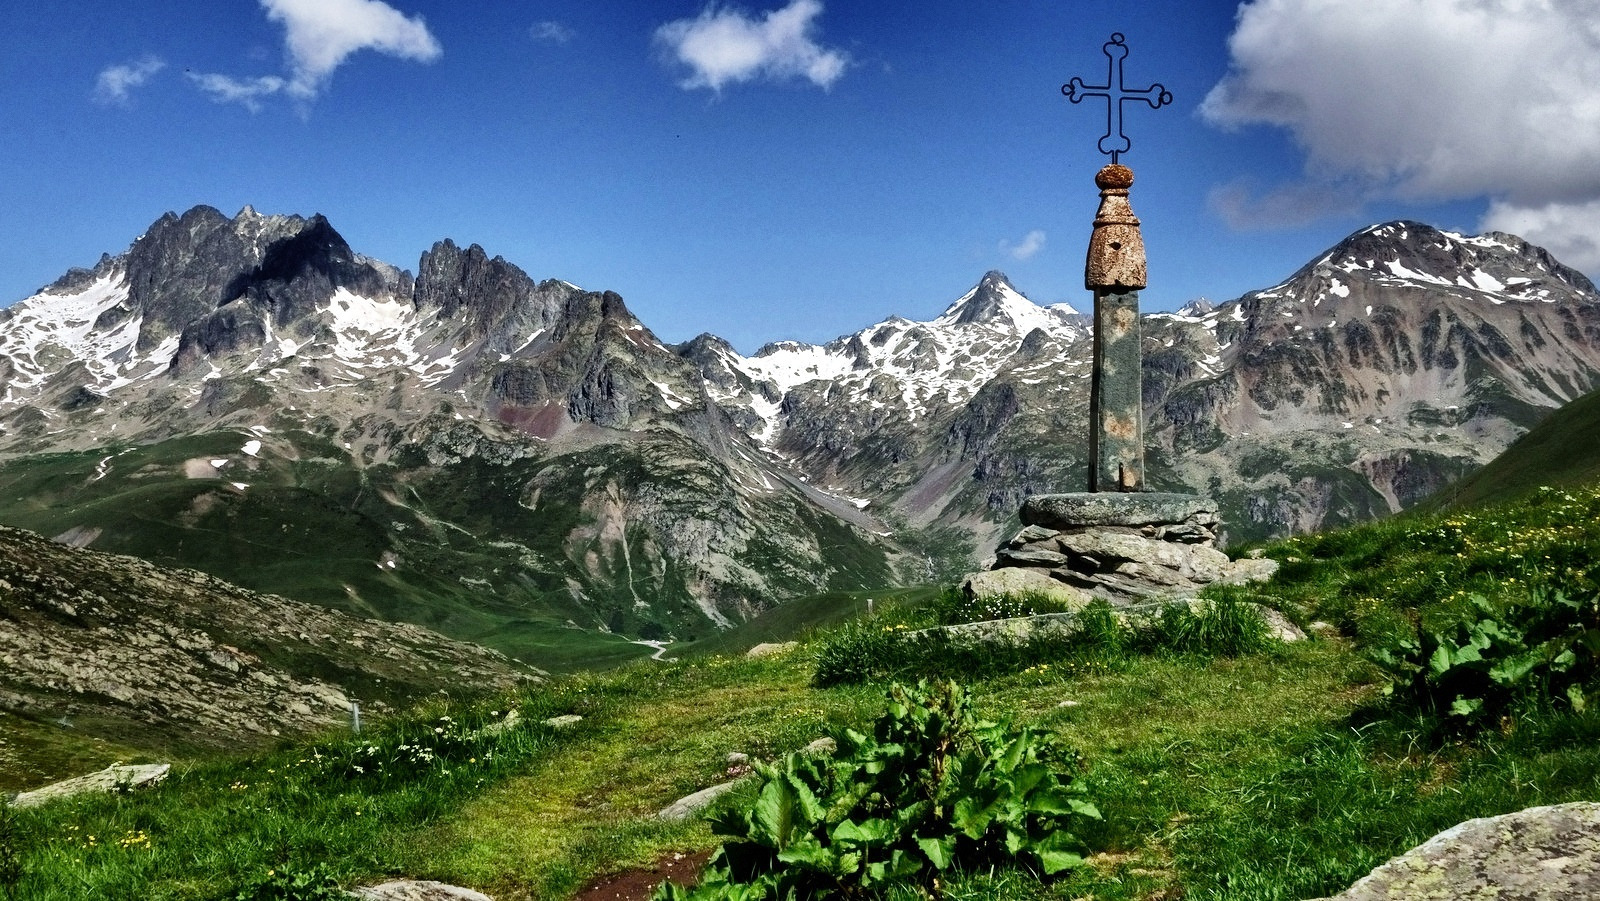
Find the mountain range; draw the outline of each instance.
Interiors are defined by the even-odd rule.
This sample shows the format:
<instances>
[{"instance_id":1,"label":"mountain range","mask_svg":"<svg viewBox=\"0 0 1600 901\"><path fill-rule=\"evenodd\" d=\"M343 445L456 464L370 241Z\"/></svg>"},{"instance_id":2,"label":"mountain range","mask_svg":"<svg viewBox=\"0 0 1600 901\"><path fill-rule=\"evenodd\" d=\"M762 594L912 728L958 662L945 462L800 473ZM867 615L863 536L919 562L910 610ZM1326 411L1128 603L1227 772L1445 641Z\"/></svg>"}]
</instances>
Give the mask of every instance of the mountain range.
<instances>
[{"instance_id":1,"label":"mountain range","mask_svg":"<svg viewBox=\"0 0 1600 901\"><path fill-rule=\"evenodd\" d=\"M246 586L373 617L415 622L554 668L645 650L634 642L696 637L803 594L943 579L975 566L1009 529L1024 496L1084 487L1091 322L1068 305L1037 305L992 271L929 323L894 317L821 346L778 341L747 357L711 334L674 346L660 341L615 294L538 280L478 247L438 241L411 272L355 253L326 219L197 208L160 218L124 253L76 271L0 313L0 521L79 544L203 570ZM1594 389L1600 376L1600 298L1588 279L1513 235L1460 236L1417 223L1392 221L1355 233L1278 284L1227 302L1144 316L1144 400L1151 486L1216 496L1231 540L1247 540L1363 520L1406 507L1485 462L1556 407Z\"/></svg>"}]
</instances>

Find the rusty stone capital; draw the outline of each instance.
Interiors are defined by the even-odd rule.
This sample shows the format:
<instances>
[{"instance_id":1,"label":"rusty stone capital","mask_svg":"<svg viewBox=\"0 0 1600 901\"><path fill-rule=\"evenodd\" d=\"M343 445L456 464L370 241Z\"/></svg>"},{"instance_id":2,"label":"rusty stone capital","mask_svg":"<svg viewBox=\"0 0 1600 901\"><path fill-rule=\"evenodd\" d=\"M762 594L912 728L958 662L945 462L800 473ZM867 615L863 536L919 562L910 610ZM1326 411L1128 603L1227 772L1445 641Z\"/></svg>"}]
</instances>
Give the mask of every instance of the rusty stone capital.
<instances>
[{"instance_id":1,"label":"rusty stone capital","mask_svg":"<svg viewBox=\"0 0 1600 901\"><path fill-rule=\"evenodd\" d=\"M1085 274L1085 285L1087 289L1123 291L1143 289L1147 284L1146 256L1139 227L1140 221L1133 213L1128 197L1134 174L1128 167L1114 163L1100 170L1095 179L1101 195L1101 202L1094 223L1088 251Z\"/></svg>"}]
</instances>

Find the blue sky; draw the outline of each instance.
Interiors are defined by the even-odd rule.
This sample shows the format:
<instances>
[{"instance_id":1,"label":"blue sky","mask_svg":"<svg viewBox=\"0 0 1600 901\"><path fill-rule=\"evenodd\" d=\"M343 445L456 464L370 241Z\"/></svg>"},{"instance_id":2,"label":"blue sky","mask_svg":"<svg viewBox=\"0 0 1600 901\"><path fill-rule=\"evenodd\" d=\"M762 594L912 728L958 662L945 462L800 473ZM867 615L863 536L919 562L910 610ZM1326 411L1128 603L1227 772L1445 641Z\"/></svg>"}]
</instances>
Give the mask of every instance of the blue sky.
<instances>
[{"instance_id":1,"label":"blue sky","mask_svg":"<svg viewBox=\"0 0 1600 901\"><path fill-rule=\"evenodd\" d=\"M1600 271L1600 11L1591 0L1095 0L977 3L940 0L754 0L744 3L355 0L12 0L0 61L0 305L24 298L68 269L120 251L162 212L207 203L226 212L324 213L358 251L410 269L436 239L480 244L531 273L616 292L666 341L713 331L748 353L769 339L827 340L893 314L929 319L989 269L1002 269L1034 301L1090 307L1081 281L1105 106L1073 105L1059 90L1073 76L1102 81L1109 35L1126 34L1128 87L1160 82L1175 98L1165 109L1129 108L1134 209L1142 218L1152 274L1144 309L1172 309L1199 295L1220 301L1275 282L1351 231L1386 218L1412 218L1463 231L1515 230L1592 275Z\"/></svg>"}]
</instances>

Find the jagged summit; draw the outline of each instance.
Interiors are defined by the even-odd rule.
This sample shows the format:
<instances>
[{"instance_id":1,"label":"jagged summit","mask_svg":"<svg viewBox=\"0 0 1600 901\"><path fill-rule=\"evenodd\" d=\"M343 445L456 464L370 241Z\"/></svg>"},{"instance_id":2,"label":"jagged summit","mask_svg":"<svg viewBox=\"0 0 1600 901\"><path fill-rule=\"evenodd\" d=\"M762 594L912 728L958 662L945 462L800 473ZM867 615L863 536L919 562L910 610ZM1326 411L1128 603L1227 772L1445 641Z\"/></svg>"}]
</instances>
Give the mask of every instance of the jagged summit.
<instances>
[{"instance_id":1,"label":"jagged summit","mask_svg":"<svg viewBox=\"0 0 1600 901\"><path fill-rule=\"evenodd\" d=\"M1003 272L991 270L982 277L976 286L948 307L932 324L939 325L960 325L977 323L994 325L1005 323L1022 330L1024 334L1036 327L1050 328L1063 322L1061 317L1071 315L1077 312L1068 304L1059 304L1047 308L1035 304L1015 288Z\"/></svg>"},{"instance_id":2,"label":"jagged summit","mask_svg":"<svg viewBox=\"0 0 1600 901\"><path fill-rule=\"evenodd\" d=\"M821 346L789 341L773 342L746 359L728 348L708 361L699 345L697 360L712 395L752 436L771 447L787 429L798 428L811 414L803 408L811 402L808 385L830 385L820 403L841 402L872 419L920 420L932 412L968 402L1020 355L1041 364L1041 347L1060 347L1086 335L1085 325L1069 306L1040 307L1024 296L1002 272L990 271L934 320L920 323L897 315Z\"/></svg>"},{"instance_id":3,"label":"jagged summit","mask_svg":"<svg viewBox=\"0 0 1600 901\"><path fill-rule=\"evenodd\" d=\"M1008 307L1015 305L1018 300L1026 301L1025 296L1015 289L1005 274L997 270L989 270L974 288L947 308L935 322L943 324L958 324L985 321L1008 315Z\"/></svg>"}]
</instances>

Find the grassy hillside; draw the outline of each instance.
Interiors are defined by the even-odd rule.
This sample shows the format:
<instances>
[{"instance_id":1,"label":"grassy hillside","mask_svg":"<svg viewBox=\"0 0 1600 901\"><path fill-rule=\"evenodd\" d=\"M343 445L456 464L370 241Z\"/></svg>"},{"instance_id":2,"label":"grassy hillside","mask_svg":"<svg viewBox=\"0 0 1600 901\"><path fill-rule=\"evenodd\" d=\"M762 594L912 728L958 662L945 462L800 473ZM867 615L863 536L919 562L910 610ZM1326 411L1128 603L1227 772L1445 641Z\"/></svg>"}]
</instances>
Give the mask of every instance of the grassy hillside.
<instances>
[{"instance_id":1,"label":"grassy hillside","mask_svg":"<svg viewBox=\"0 0 1600 901\"><path fill-rule=\"evenodd\" d=\"M1525 495L1542 486L1571 487L1591 484L1600 479L1600 392L1593 392L1567 404L1545 418L1491 462L1425 500L1417 509L1425 511L1465 509L1512 500Z\"/></svg>"},{"instance_id":2,"label":"grassy hillside","mask_svg":"<svg viewBox=\"0 0 1600 901\"><path fill-rule=\"evenodd\" d=\"M654 653L630 638L692 640L716 634L687 585L700 576L662 554L664 525L637 514L623 525L594 523L594 474L650 495L669 518L695 505L723 504L703 486L720 484L706 460L684 461L670 434L631 445L603 445L552 458L522 456L520 446L495 454L452 455L415 445L400 445L386 463L364 461L329 433L284 429L257 440L250 432L225 431L145 445L113 446L90 452L39 455L0 462L0 522L169 566L198 569L245 587L376 619L416 623L556 672L616 665ZM817 541L824 587L838 592L887 583L891 576L884 549L845 527L796 507L797 528ZM769 576L777 587L746 586L749 599L804 593L806 584L783 576L796 566L794 545L767 535L744 548L742 562L756 577ZM620 544L598 537L609 528L625 533Z\"/></svg>"},{"instance_id":3,"label":"grassy hillside","mask_svg":"<svg viewBox=\"0 0 1600 901\"><path fill-rule=\"evenodd\" d=\"M1555 606L1557 633L1600 615L1600 490L1543 490L1511 506L1413 518L1285 542L1268 549L1286 564L1279 580L1236 596L1277 604L1301 623L1317 627L1311 640L1229 658L1201 645L1181 653L1087 642L1038 649L1032 660L996 660L965 679L981 716L1052 731L1080 755L1064 770L1082 784L1104 819L1083 833L1093 852L1082 867L1045 881L1017 866L950 874L943 884L950 899L1284 899L1334 894L1389 857L1468 817L1491 815L1540 804L1600 799L1600 703L1576 703L1553 672L1511 687L1491 717L1455 711L1416 693L1440 687L1390 678L1377 653L1477 622L1490 609L1507 636L1529 622L1516 617L1533 599L1559 592L1578 601ZM898 635L922 608L906 603L875 606L875 618L821 633L785 656L750 661L738 656L637 664L562 680L496 702L421 710L411 719L363 736L329 735L266 756L223 762L193 761L149 793L97 798L18 813L11 830L21 898L231 899L287 872L352 885L403 875L478 887L501 901L571 898L591 878L711 848L717 841L704 820L668 825L653 818L668 802L739 772L729 752L770 760L844 728L864 728L886 708L885 683L815 687L816 658L849 630ZM1581 676L1577 699L1594 698L1600 687L1592 652L1563 673ZM584 718L560 730L542 722L565 713ZM737 791L724 804L737 807L754 801ZM492 733L516 709L519 723Z\"/></svg>"}]
</instances>

